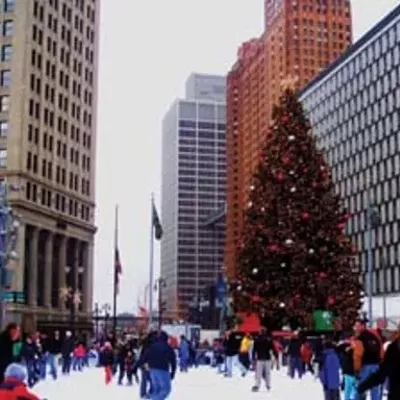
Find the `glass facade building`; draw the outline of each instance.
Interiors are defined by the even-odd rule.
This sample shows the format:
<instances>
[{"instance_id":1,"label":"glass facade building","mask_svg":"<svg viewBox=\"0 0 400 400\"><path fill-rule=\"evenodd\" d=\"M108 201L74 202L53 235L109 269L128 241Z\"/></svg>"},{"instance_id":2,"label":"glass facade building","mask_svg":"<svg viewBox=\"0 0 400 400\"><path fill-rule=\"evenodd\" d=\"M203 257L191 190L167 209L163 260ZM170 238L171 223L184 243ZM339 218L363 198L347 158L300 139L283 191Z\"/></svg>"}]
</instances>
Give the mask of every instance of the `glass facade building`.
<instances>
[{"instance_id":1,"label":"glass facade building","mask_svg":"<svg viewBox=\"0 0 400 400\"><path fill-rule=\"evenodd\" d=\"M358 261L365 277L367 261L366 241L367 237L367 219L368 196L379 212L381 219L380 225L373 232L373 294L378 294L400 292L399 268L400 246L399 232L400 222L400 5L386 17L357 42L340 58L305 88L300 96L309 116L320 146L326 152L338 190L351 216L347 228L359 250Z\"/></svg>"},{"instance_id":2,"label":"glass facade building","mask_svg":"<svg viewBox=\"0 0 400 400\"><path fill-rule=\"evenodd\" d=\"M217 274L222 269L225 229L224 222L208 223L210 216L225 206L226 176L225 108L225 77L193 74L189 79L186 86L186 99L175 101L165 116L163 123L162 164L162 203L161 212L164 234L161 244L161 274L166 282L165 295L168 315L185 317L189 303L193 302L204 288L215 282Z\"/></svg>"}]
</instances>

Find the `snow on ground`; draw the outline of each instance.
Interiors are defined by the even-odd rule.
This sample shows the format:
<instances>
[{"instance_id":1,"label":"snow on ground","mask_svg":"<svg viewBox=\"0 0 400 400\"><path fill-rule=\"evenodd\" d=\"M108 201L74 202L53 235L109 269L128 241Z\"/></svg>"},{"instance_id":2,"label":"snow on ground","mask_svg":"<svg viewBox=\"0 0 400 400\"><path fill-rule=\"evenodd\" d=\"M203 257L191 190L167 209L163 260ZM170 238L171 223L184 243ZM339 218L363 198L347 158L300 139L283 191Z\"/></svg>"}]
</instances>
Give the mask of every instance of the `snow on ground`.
<instances>
[{"instance_id":1,"label":"snow on ground","mask_svg":"<svg viewBox=\"0 0 400 400\"><path fill-rule=\"evenodd\" d=\"M254 383L254 374L250 373L247 377L243 378L239 376L232 378L225 378L208 367L203 367L196 370L191 370L186 374L178 373L173 383L173 390L169 400L210 400L216 396L225 400L244 400L259 399L286 400L292 398L295 392L297 398L305 398L309 400L323 400L322 388L318 381L309 375L302 380L292 380L287 377L285 368L282 372L273 371L272 380L272 390L268 394L263 387L258 393L252 393L251 388ZM40 382L34 389L35 393L49 400L73 400L92 398L96 400L139 400L138 385L131 387L119 386L115 383L105 387L103 369L93 368L81 373L72 373L70 377L61 377L57 382L50 379L44 382Z\"/></svg>"}]
</instances>

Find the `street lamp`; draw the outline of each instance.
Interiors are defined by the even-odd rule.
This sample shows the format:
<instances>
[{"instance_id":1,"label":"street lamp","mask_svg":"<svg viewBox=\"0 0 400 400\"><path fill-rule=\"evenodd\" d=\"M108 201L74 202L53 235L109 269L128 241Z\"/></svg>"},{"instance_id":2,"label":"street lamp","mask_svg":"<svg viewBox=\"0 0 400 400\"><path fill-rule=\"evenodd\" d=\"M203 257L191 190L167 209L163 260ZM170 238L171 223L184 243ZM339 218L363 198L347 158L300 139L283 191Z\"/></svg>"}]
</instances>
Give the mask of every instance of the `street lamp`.
<instances>
[{"instance_id":1,"label":"street lamp","mask_svg":"<svg viewBox=\"0 0 400 400\"><path fill-rule=\"evenodd\" d=\"M95 322L95 335L96 341L98 341L99 333L99 317L100 311L99 304L96 302L95 301L94 312L93 310Z\"/></svg>"},{"instance_id":2,"label":"street lamp","mask_svg":"<svg viewBox=\"0 0 400 400\"><path fill-rule=\"evenodd\" d=\"M110 316L111 306L109 303L104 303L101 307L101 313L105 312L104 313L105 315L104 319L105 325L104 324L104 329L106 336L108 333L108 321Z\"/></svg>"},{"instance_id":3,"label":"street lamp","mask_svg":"<svg viewBox=\"0 0 400 400\"><path fill-rule=\"evenodd\" d=\"M372 239L373 231L379 226L381 221L380 217L379 210L376 206L372 205L370 188L368 189L367 198L367 214L366 218L367 222L367 234L366 238L367 258L367 280L366 285L368 300L368 318L370 326L374 325L373 324L373 307L372 303L373 293L373 266Z\"/></svg>"}]
</instances>

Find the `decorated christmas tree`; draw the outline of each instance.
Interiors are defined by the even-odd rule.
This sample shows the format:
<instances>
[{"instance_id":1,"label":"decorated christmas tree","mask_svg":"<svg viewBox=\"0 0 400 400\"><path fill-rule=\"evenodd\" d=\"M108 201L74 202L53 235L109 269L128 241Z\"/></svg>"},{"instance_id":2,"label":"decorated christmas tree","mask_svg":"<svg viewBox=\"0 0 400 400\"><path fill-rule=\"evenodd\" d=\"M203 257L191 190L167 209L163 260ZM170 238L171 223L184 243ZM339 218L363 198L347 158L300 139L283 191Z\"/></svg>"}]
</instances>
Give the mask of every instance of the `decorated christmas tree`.
<instances>
[{"instance_id":1,"label":"decorated christmas tree","mask_svg":"<svg viewBox=\"0 0 400 400\"><path fill-rule=\"evenodd\" d=\"M274 110L273 122L250 192L235 281L230 283L235 310L240 311L257 312L264 323L272 329L279 329L287 325L294 329L299 328L312 329L314 312L323 311L326 316L328 312L345 326L350 326L357 315L361 304L362 287L359 280L360 273L354 258L356 251L345 231L348 214L341 206L340 198L336 193L330 170L322 151L318 149L310 124L293 90L286 88L281 96L280 103Z\"/></svg>"}]
</instances>

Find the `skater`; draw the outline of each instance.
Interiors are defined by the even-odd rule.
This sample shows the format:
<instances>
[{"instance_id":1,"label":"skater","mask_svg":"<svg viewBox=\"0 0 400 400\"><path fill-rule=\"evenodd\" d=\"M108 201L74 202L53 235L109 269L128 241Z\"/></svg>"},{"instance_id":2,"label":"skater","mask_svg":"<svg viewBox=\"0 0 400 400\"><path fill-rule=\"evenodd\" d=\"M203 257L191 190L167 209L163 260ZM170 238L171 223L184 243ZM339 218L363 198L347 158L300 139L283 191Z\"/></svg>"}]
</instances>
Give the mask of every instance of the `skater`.
<instances>
[{"instance_id":1,"label":"skater","mask_svg":"<svg viewBox=\"0 0 400 400\"><path fill-rule=\"evenodd\" d=\"M340 357L341 366L343 378L344 400L356 400L357 394L357 380L354 372L353 353L353 344L354 338L350 338L342 341L338 343L336 349Z\"/></svg>"},{"instance_id":2,"label":"skater","mask_svg":"<svg viewBox=\"0 0 400 400\"><path fill-rule=\"evenodd\" d=\"M10 399L33 400L40 400L40 398L28 390L25 381L27 378L27 374L25 368L19 364L15 363L10 363L6 369L4 375L4 379L0 386L0 399Z\"/></svg>"},{"instance_id":3,"label":"skater","mask_svg":"<svg viewBox=\"0 0 400 400\"><path fill-rule=\"evenodd\" d=\"M157 400L165 400L169 395L171 391L171 382L174 378L176 370L176 356L173 349L168 345L168 335L164 332L160 332L155 342L151 344L143 356L136 365L135 368L144 366L146 363L149 369L151 380L152 389L151 398Z\"/></svg>"},{"instance_id":4,"label":"skater","mask_svg":"<svg viewBox=\"0 0 400 400\"><path fill-rule=\"evenodd\" d=\"M322 357L322 362L321 369L319 373L321 382L324 390L325 400L340 400L340 361L333 343L331 340L327 340L325 343L324 349Z\"/></svg>"},{"instance_id":5,"label":"skater","mask_svg":"<svg viewBox=\"0 0 400 400\"><path fill-rule=\"evenodd\" d=\"M267 332L267 328L262 327L258 336L254 341L253 350L253 357L252 357L255 362L256 380L255 385L252 389L253 392L257 392L259 390L261 383L261 379L264 378L267 390L269 391L271 388L271 356L274 355L276 361L278 364L278 354L274 346L272 338Z\"/></svg>"},{"instance_id":6,"label":"skater","mask_svg":"<svg viewBox=\"0 0 400 400\"><path fill-rule=\"evenodd\" d=\"M105 377L105 381L106 385L110 384L111 383L113 374L112 373L112 369L114 362L114 352L110 342L106 342L104 345L103 351L101 356L102 358L102 364L104 367Z\"/></svg>"}]
</instances>

